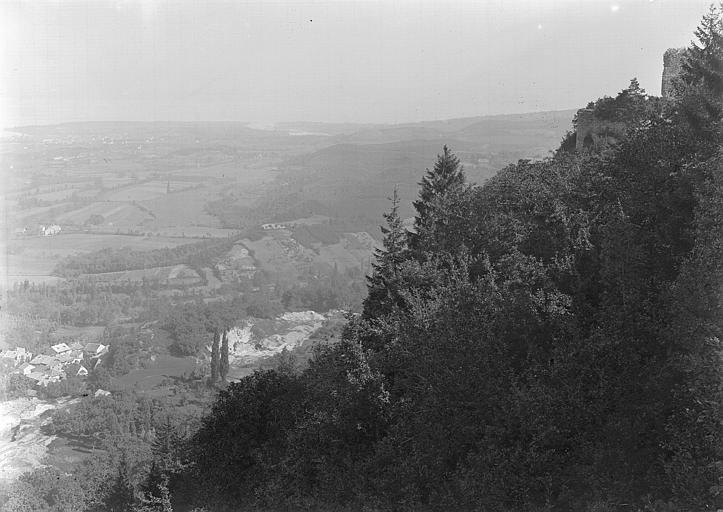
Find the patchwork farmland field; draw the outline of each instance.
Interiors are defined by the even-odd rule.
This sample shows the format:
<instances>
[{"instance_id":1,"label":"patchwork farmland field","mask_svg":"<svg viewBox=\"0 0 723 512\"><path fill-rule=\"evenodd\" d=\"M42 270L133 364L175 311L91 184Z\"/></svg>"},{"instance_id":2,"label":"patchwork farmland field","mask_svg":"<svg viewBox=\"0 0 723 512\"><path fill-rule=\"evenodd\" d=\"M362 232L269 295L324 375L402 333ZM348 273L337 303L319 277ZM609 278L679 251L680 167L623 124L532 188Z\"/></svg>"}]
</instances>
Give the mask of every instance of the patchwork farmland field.
<instances>
[{"instance_id":1,"label":"patchwork farmland field","mask_svg":"<svg viewBox=\"0 0 723 512\"><path fill-rule=\"evenodd\" d=\"M274 230L259 240L254 241L247 239L242 240L243 245L249 250L258 266L266 271L283 276L288 280L303 273L313 267L318 268L325 267L343 272L349 269L364 269L369 268L370 258L376 243L374 239L365 232L357 233L345 233L341 234L338 242L329 245L317 244L312 248L306 247L297 241L288 230Z\"/></svg>"},{"instance_id":2,"label":"patchwork farmland field","mask_svg":"<svg viewBox=\"0 0 723 512\"><path fill-rule=\"evenodd\" d=\"M68 202L66 203L56 204L48 206L43 206L32 208L25 210L20 210L9 213L8 224L16 226L26 226L35 223L48 223L54 219L60 214L73 206L73 203Z\"/></svg>"},{"instance_id":3,"label":"patchwork farmland field","mask_svg":"<svg viewBox=\"0 0 723 512\"><path fill-rule=\"evenodd\" d=\"M290 232L283 230L279 230L272 235L268 235L257 241L246 239L242 240L243 245L248 248L256 262L265 270L289 278L308 268L314 261L315 253L311 250L304 247L291 237Z\"/></svg>"},{"instance_id":4,"label":"patchwork farmland field","mask_svg":"<svg viewBox=\"0 0 723 512\"><path fill-rule=\"evenodd\" d=\"M227 238L237 234L239 230L227 228L219 228L204 226L162 226L144 225L142 229L144 233L148 233L163 238L168 238L170 237L185 240L185 243L190 243L197 239L222 238Z\"/></svg>"},{"instance_id":5,"label":"patchwork farmland field","mask_svg":"<svg viewBox=\"0 0 723 512\"><path fill-rule=\"evenodd\" d=\"M102 202L96 202L84 207L58 216L56 222L62 225L85 225L92 216L97 215L101 216L103 220L102 225L109 226L122 230L131 229L150 217L150 215L134 205L123 202Z\"/></svg>"},{"instance_id":6,"label":"patchwork farmland field","mask_svg":"<svg viewBox=\"0 0 723 512\"><path fill-rule=\"evenodd\" d=\"M166 195L169 189L174 192L191 188L199 184L187 181L150 181L139 184L121 188L104 194L104 198L110 201L142 201Z\"/></svg>"},{"instance_id":7,"label":"patchwork farmland field","mask_svg":"<svg viewBox=\"0 0 723 512\"><path fill-rule=\"evenodd\" d=\"M67 188L67 189L48 192L33 195L35 198L44 201L61 201L69 198L82 190L79 188Z\"/></svg>"},{"instance_id":8,"label":"patchwork farmland field","mask_svg":"<svg viewBox=\"0 0 723 512\"><path fill-rule=\"evenodd\" d=\"M133 282L141 282L144 280L159 281L173 285L190 285L199 283L202 280L198 273L186 265L175 265L171 266L157 267L143 269L82 275L82 277L91 279L93 281L110 283Z\"/></svg>"},{"instance_id":9,"label":"patchwork farmland field","mask_svg":"<svg viewBox=\"0 0 723 512\"><path fill-rule=\"evenodd\" d=\"M206 204L210 201L218 198L220 186L214 188L205 186L168 194L164 194L147 200L140 201L137 203L155 216L143 225L150 229L165 227L195 227L200 226L216 228L222 227L219 220L205 211Z\"/></svg>"},{"instance_id":10,"label":"patchwork farmland field","mask_svg":"<svg viewBox=\"0 0 723 512\"><path fill-rule=\"evenodd\" d=\"M65 255L81 252L88 252L104 248L121 248L126 247L136 250L147 250L168 247L172 247L193 242L193 240L171 237L152 237L111 234L92 234L80 233L62 234L49 237L32 236L11 240L10 247L21 247L27 251L48 251Z\"/></svg>"},{"instance_id":11,"label":"patchwork farmland field","mask_svg":"<svg viewBox=\"0 0 723 512\"><path fill-rule=\"evenodd\" d=\"M161 236L157 237L93 234L83 233L81 234L63 234L46 237L37 236L16 238L0 245L0 267L2 271L2 284L12 287L14 283L27 280L33 282L56 282L58 278L51 274L57 263L66 257L74 254L90 252L103 248L129 248L135 250L149 250L188 244L198 240L193 238L167 237Z\"/></svg>"}]
</instances>

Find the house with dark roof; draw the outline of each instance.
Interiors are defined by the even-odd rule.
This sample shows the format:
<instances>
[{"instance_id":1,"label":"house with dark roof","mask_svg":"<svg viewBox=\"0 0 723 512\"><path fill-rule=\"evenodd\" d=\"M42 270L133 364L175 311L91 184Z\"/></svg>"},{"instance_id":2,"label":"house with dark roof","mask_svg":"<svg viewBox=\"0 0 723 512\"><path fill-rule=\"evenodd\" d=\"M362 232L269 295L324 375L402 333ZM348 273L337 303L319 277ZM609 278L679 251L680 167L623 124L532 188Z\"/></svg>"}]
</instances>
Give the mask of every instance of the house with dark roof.
<instances>
[{"instance_id":1,"label":"house with dark roof","mask_svg":"<svg viewBox=\"0 0 723 512\"><path fill-rule=\"evenodd\" d=\"M88 371L86 367L80 364L75 363L71 363L64 368L65 373L67 377L88 376Z\"/></svg>"},{"instance_id":2,"label":"house with dark roof","mask_svg":"<svg viewBox=\"0 0 723 512\"><path fill-rule=\"evenodd\" d=\"M30 363L37 366L43 365L49 368L61 365L59 360L54 356L44 355L46 354L40 354L31 360Z\"/></svg>"},{"instance_id":3,"label":"house with dark roof","mask_svg":"<svg viewBox=\"0 0 723 512\"><path fill-rule=\"evenodd\" d=\"M92 358L94 357L98 357L108 351L108 347L102 344L98 343L89 343L85 345L84 351L85 355Z\"/></svg>"}]
</instances>

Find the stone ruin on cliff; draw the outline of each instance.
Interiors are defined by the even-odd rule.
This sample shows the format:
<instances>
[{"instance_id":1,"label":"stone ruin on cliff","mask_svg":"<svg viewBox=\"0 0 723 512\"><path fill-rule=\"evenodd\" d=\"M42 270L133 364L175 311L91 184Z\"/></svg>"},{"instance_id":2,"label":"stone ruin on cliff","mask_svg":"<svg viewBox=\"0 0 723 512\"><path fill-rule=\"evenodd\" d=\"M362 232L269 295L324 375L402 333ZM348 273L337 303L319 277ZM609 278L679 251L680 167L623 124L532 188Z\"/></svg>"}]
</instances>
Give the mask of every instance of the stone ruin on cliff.
<instances>
[{"instance_id":1,"label":"stone ruin on cliff","mask_svg":"<svg viewBox=\"0 0 723 512\"><path fill-rule=\"evenodd\" d=\"M590 105L586 108L578 110L574 121L576 151L586 148L599 148L617 141L624 137L627 130L627 124L624 120L608 119L596 115L596 109ZM682 71L682 59L685 52L684 48L678 49L668 49L663 56L663 62L664 66L662 75L661 92L662 98L667 99L674 98L676 93L675 81Z\"/></svg>"},{"instance_id":2,"label":"stone ruin on cliff","mask_svg":"<svg viewBox=\"0 0 723 512\"><path fill-rule=\"evenodd\" d=\"M675 49L671 48L666 51L663 57L664 66L663 70L661 86L661 97L670 99L676 95L675 81L682 71L682 59L686 49L682 48Z\"/></svg>"}]
</instances>

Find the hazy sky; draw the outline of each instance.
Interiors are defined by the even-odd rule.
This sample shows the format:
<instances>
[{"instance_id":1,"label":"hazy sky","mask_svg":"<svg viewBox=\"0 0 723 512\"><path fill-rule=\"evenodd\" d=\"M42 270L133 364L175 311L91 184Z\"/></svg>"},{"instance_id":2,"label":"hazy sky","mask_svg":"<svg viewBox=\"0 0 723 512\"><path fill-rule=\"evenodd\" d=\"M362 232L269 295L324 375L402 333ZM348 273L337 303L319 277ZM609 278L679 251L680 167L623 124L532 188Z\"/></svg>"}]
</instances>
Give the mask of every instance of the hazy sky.
<instances>
[{"instance_id":1,"label":"hazy sky","mask_svg":"<svg viewBox=\"0 0 723 512\"><path fill-rule=\"evenodd\" d=\"M580 107L599 96L616 94L635 75L649 93L659 94L664 49L688 44L710 0L608 0L345 1L325 2L271 1L220 2L199 0L87 1L0 0L0 126L91 120L185 120L399 122Z\"/></svg>"}]
</instances>

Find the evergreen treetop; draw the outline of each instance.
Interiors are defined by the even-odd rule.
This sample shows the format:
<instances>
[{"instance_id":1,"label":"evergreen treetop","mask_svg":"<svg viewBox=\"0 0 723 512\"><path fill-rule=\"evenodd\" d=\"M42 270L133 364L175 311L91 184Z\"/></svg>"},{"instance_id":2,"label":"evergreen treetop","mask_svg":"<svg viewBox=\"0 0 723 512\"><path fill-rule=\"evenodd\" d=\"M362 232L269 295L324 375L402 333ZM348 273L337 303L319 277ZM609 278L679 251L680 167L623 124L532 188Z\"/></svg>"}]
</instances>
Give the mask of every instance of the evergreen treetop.
<instances>
[{"instance_id":1,"label":"evergreen treetop","mask_svg":"<svg viewBox=\"0 0 723 512\"><path fill-rule=\"evenodd\" d=\"M427 169L426 173L420 183L419 199L413 203L417 213L415 220L415 227L417 231L427 228L430 222L434 222L435 206L435 200L448 194L458 191L464 186L466 179L464 171L459 160L445 144L442 154L437 156L437 160L432 170Z\"/></svg>"},{"instance_id":2,"label":"evergreen treetop","mask_svg":"<svg viewBox=\"0 0 723 512\"><path fill-rule=\"evenodd\" d=\"M420 184L419 199L413 203L416 213L414 227L414 232L410 233L409 240L410 249L419 259L423 253L435 251L456 252L459 248L460 236L465 231L469 188L466 184L466 175L456 155L445 144L442 155L438 155L433 169L427 170Z\"/></svg>"},{"instance_id":3,"label":"evergreen treetop","mask_svg":"<svg viewBox=\"0 0 723 512\"><path fill-rule=\"evenodd\" d=\"M376 249L374 253L375 261L372 265L373 273L367 277L368 283L368 295L364 302L364 317L378 316L384 312L388 312L392 305L390 298L390 292L393 288L393 283L398 273L400 264L405 260L407 249L407 240L408 234L399 215L399 205L400 201L397 187L395 187L390 201L392 205L389 211L382 215L386 222L386 226L379 226L383 235L382 246Z\"/></svg>"}]
</instances>

